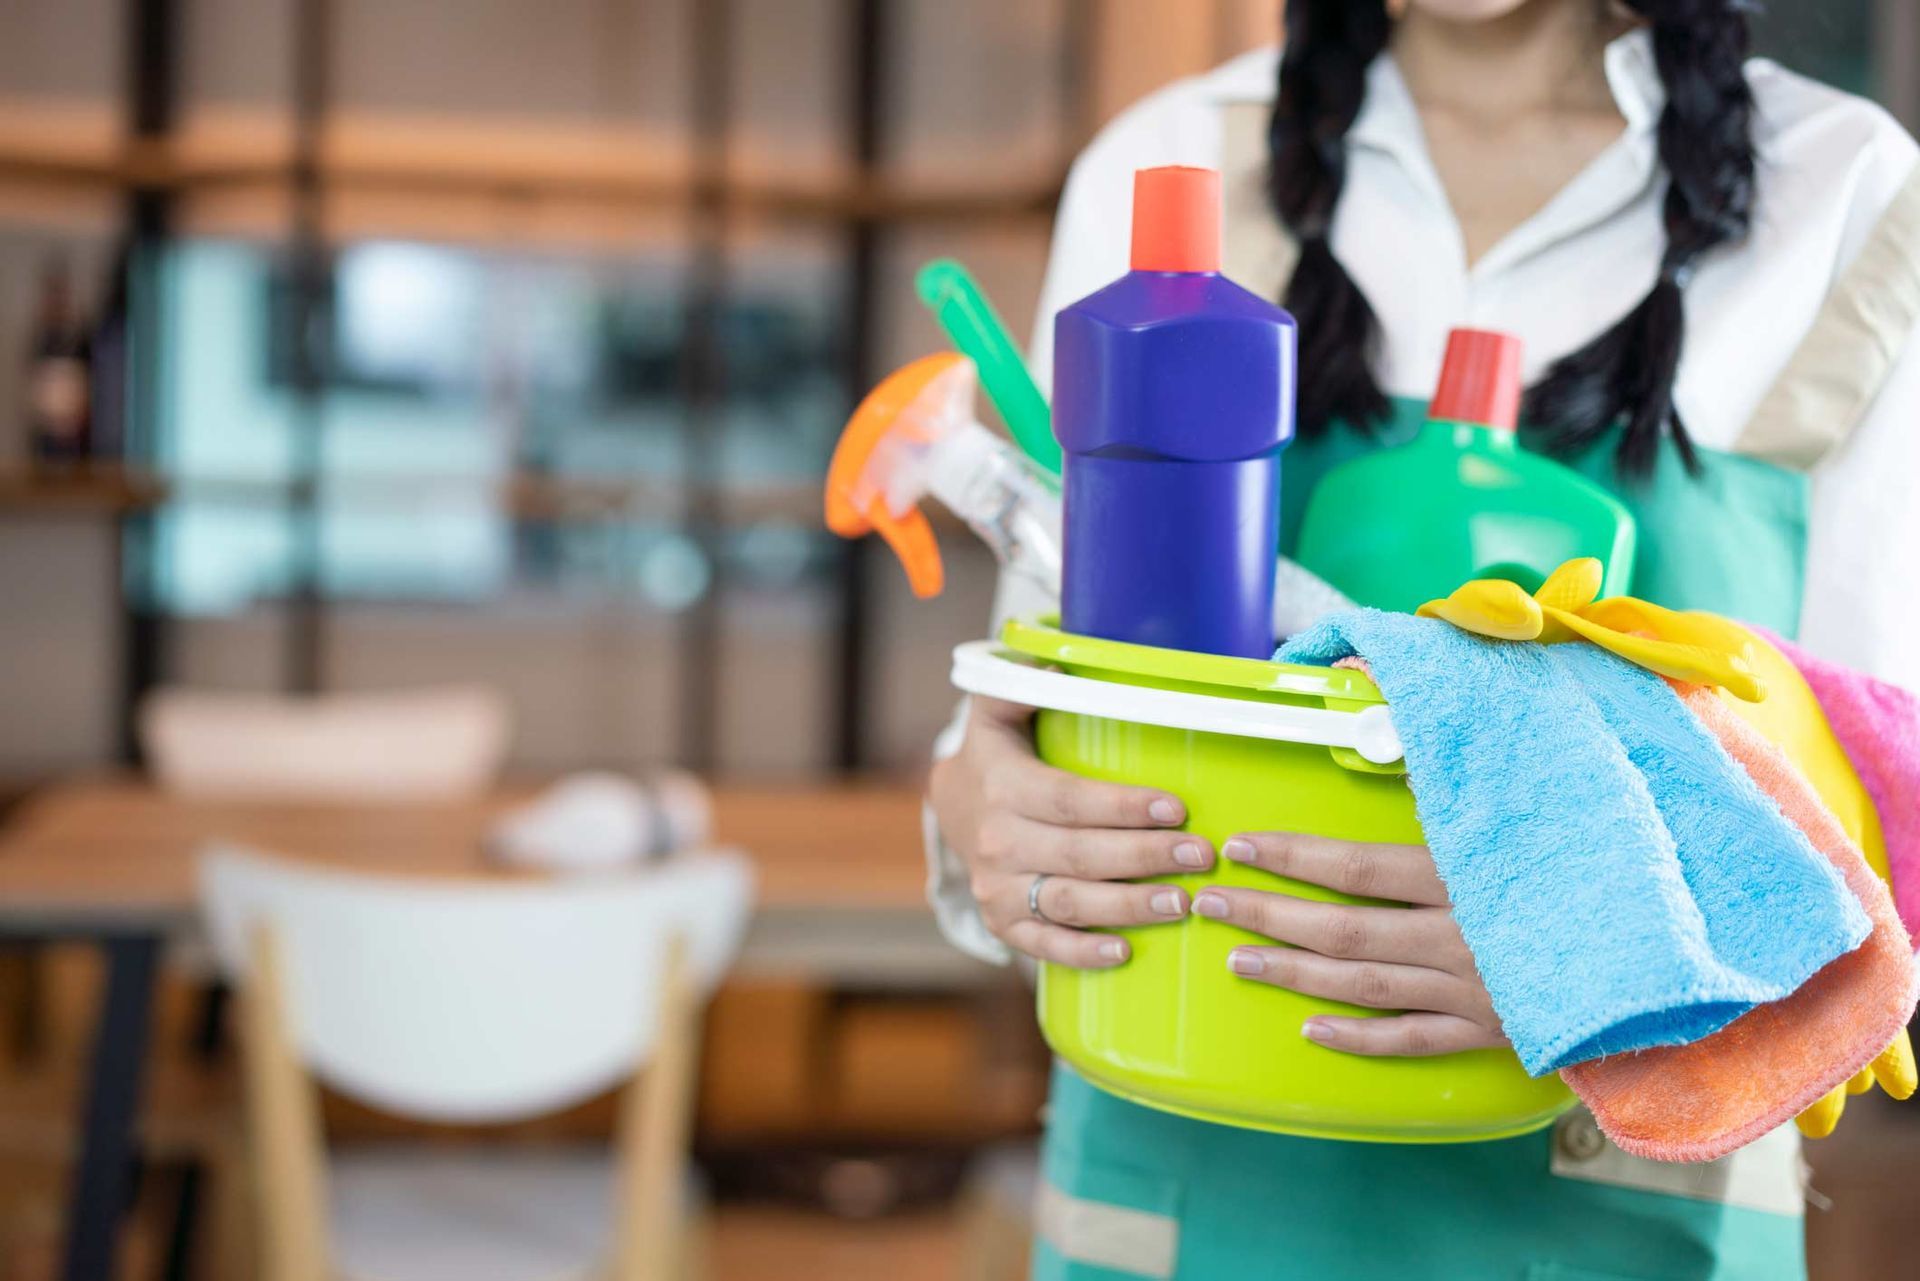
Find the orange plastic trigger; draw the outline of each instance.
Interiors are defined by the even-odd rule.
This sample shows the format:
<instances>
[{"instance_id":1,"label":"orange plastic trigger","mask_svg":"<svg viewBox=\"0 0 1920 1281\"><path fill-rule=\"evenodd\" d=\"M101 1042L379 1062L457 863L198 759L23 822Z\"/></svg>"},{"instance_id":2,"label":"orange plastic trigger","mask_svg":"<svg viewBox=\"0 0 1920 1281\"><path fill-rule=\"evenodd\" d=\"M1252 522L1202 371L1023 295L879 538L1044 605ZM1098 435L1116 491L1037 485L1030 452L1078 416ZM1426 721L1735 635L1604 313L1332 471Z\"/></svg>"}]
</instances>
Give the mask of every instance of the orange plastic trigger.
<instances>
[{"instance_id":1,"label":"orange plastic trigger","mask_svg":"<svg viewBox=\"0 0 1920 1281\"><path fill-rule=\"evenodd\" d=\"M931 524L917 507L897 518L887 511L884 503L876 501L868 510L867 519L896 554L906 572L910 587L916 597L924 599L938 596L944 585L943 565Z\"/></svg>"},{"instance_id":2,"label":"orange plastic trigger","mask_svg":"<svg viewBox=\"0 0 1920 1281\"><path fill-rule=\"evenodd\" d=\"M876 448L894 430L911 430L912 423L901 423L901 415L940 377L966 358L956 353L940 353L920 358L889 375L862 400L843 431L830 462L825 489L825 520L831 531L845 538L858 538L870 532L879 532L901 561L916 597L931 597L940 593L945 576L932 526L917 507L896 518L879 497L860 502L861 480Z\"/></svg>"}]
</instances>

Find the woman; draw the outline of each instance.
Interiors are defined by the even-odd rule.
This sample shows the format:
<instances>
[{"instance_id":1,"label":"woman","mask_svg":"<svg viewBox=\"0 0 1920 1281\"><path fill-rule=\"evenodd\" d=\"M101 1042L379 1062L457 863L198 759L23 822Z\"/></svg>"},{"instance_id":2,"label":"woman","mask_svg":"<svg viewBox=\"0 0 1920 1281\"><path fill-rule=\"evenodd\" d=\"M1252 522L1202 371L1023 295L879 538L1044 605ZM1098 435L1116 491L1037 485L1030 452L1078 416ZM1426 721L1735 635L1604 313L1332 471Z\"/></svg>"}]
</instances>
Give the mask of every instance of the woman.
<instances>
[{"instance_id":1,"label":"woman","mask_svg":"<svg viewBox=\"0 0 1920 1281\"><path fill-rule=\"evenodd\" d=\"M1124 271L1131 173L1169 162L1222 168L1228 195L1227 274L1284 301L1300 323L1300 437L1286 455L1283 550L1315 479L1340 461L1405 438L1421 418L1449 328L1464 324L1521 334L1529 356L1528 441L1614 489L1640 524L1635 592L1671 606L1710 609L1797 634L1813 651L1910 686L1920 685L1920 552L1920 361L1906 335L1920 304L1920 192L1914 143L1878 108L1747 57L1747 16L1738 0L1290 0L1284 56L1264 50L1156 94L1113 121L1075 165L1062 203L1034 347L1047 377L1053 313ZM1185 1121L1108 1097L1060 1068L1048 1114L1035 1275L1104 1277L1763 1278L1804 1276L1797 1141L1789 1128L1711 1167L1656 1166L1614 1150L1581 1112L1536 1136L1463 1146L1391 1147L1294 1139ZM934 902L951 937L979 955L1087 967L1124 964L1126 940L1097 928L1216 916L1293 947L1237 949L1234 981L1269 983L1403 1014L1309 1020L1302 1034L1343 1053L1424 1055L1504 1043L1425 848L1346 845L1281 833L1247 833L1216 851L1184 832L1180 797L1064 776L1034 758L1026 709L976 700L951 736L930 787ZM1414 904L1412 910L1348 908L1251 891L1184 892L1128 879L1198 869L1236 858L1303 880Z\"/></svg>"}]
</instances>

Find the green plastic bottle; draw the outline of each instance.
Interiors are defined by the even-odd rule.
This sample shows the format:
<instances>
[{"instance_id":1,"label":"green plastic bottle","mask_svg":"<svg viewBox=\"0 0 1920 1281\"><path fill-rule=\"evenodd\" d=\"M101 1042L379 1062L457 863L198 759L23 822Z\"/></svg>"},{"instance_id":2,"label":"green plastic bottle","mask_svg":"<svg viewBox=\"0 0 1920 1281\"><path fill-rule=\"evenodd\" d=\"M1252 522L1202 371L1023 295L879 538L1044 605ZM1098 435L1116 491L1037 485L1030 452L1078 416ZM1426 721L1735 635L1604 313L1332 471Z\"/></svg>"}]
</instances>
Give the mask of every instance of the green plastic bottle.
<instances>
[{"instance_id":1,"label":"green plastic bottle","mask_svg":"<svg viewBox=\"0 0 1920 1281\"><path fill-rule=\"evenodd\" d=\"M1438 389L1421 432L1408 444L1374 453L1331 470L1315 488L1306 507L1296 553L1297 561L1361 604L1407 613L1475 578L1505 578L1533 592L1564 560L1596 556L1604 566L1602 596L1628 592L1636 537L1632 515L1597 484L1549 459L1521 450L1515 437L1520 397L1520 340L1512 335L1458 328L1451 333Z\"/></svg>"}]
</instances>

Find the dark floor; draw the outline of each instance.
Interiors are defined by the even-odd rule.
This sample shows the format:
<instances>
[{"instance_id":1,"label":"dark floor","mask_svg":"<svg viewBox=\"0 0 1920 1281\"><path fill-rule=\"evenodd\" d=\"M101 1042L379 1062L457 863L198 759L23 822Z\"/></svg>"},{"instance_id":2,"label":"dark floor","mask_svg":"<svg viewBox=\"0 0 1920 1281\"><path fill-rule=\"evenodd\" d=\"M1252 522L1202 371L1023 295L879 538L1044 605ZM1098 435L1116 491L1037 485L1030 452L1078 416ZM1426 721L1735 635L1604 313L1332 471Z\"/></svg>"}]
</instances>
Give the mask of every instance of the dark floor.
<instances>
[{"instance_id":1,"label":"dark floor","mask_svg":"<svg viewBox=\"0 0 1920 1281\"><path fill-rule=\"evenodd\" d=\"M1817 1281L1879 1281L1920 1277L1920 1097L1897 1104L1876 1091L1850 1100L1839 1128L1831 1138L1805 1144L1817 1204L1809 1207L1807 1224L1811 1276Z\"/></svg>"}]
</instances>

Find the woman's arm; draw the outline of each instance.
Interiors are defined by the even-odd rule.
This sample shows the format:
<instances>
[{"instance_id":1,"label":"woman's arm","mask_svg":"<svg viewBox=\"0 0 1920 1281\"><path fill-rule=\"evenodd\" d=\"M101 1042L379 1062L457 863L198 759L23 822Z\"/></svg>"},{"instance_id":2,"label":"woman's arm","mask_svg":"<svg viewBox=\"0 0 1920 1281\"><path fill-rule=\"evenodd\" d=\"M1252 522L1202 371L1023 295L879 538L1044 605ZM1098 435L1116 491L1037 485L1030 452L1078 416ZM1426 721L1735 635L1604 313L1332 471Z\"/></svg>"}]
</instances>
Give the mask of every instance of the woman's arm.
<instances>
[{"instance_id":1,"label":"woman's arm","mask_svg":"<svg viewBox=\"0 0 1920 1281\"><path fill-rule=\"evenodd\" d=\"M926 895L942 934L959 949L990 964L1005 965L1012 959L1012 952L987 926L971 887L972 874L964 857L943 837L938 814L930 799L923 804L922 827L928 874ZM1042 598L1026 578L1002 574L996 593L987 635L995 635L1007 619L1057 610L1057 601ZM937 765L961 752L971 715L971 700L962 697L951 720L934 741L933 757Z\"/></svg>"}]
</instances>

